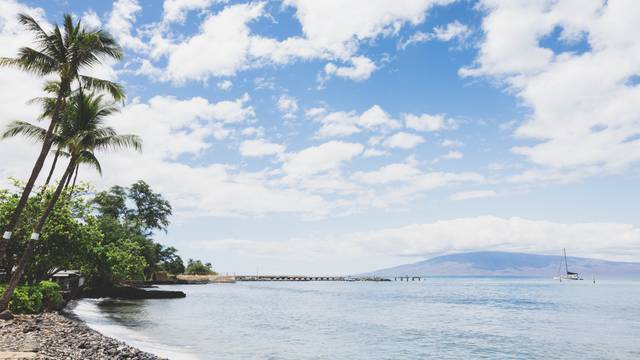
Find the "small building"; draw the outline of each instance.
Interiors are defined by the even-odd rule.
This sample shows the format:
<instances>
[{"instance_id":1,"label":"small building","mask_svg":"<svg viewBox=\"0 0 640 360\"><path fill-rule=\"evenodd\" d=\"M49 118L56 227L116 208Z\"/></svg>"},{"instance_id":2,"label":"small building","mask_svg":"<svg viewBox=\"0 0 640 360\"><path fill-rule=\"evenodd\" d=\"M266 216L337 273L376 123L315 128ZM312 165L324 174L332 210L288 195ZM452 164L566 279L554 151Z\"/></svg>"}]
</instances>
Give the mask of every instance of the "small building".
<instances>
[{"instance_id":1,"label":"small building","mask_svg":"<svg viewBox=\"0 0 640 360\"><path fill-rule=\"evenodd\" d=\"M63 291L70 291L78 288L84 285L85 279L82 275L79 270L62 270L56 272L50 276L50 280L58 283Z\"/></svg>"}]
</instances>

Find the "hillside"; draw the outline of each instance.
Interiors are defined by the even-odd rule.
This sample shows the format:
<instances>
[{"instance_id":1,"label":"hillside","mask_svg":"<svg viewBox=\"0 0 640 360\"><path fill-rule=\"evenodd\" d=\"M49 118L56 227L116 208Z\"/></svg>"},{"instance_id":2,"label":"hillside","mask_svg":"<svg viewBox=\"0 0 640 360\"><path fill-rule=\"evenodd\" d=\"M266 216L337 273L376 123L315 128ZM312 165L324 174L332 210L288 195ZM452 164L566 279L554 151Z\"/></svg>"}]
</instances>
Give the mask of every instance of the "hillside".
<instances>
[{"instance_id":1,"label":"hillside","mask_svg":"<svg viewBox=\"0 0 640 360\"><path fill-rule=\"evenodd\" d=\"M552 277L557 274L560 263L560 256L543 255L490 251L463 253L440 256L415 263L374 271L370 275L385 276L415 275L428 276L521 276ZM584 278L590 278L593 274L597 277L640 277L640 263L619 262L577 257L567 257L570 271L579 272Z\"/></svg>"}]
</instances>

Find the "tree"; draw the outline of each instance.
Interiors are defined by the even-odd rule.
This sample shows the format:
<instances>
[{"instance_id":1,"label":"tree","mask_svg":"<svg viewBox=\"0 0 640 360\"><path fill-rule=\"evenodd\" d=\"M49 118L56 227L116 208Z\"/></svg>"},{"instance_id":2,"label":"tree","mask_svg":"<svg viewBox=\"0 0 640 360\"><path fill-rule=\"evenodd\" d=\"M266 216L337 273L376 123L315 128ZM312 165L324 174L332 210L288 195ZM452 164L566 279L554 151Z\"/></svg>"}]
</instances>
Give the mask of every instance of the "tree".
<instances>
[{"instance_id":1,"label":"tree","mask_svg":"<svg viewBox=\"0 0 640 360\"><path fill-rule=\"evenodd\" d=\"M33 252L33 259L24 270L23 282L34 284L59 270L68 269L80 270L87 279L86 285L93 287L110 287L115 284L142 280L154 271L166 271L173 274L179 274L185 271L184 264L174 247L166 247L153 241L149 236L145 236L139 227L125 218L125 214L135 212L136 206L129 197L129 187L114 186L110 190L94 194L86 184L80 184L75 191L63 191L61 198L56 204L42 230L41 240L36 243ZM23 184L17 181L13 181L15 189L11 190L0 189L0 226L8 222L22 191ZM28 223L21 221L16 228L14 240L9 248L7 259L13 259L16 254L23 254L29 242L29 235L32 230ZM30 198L24 211L24 217L37 217L42 211L55 190L51 186ZM5 269L10 272L14 263L7 263Z\"/></svg>"},{"instance_id":2,"label":"tree","mask_svg":"<svg viewBox=\"0 0 640 360\"><path fill-rule=\"evenodd\" d=\"M102 59L109 58L118 60L122 58L123 52L111 35L101 30L86 30L79 19L75 25L71 14L64 14L64 23L62 29L56 24L51 32L46 32L35 19L28 15L22 14L17 18L24 27L34 35L38 48L24 47L19 50L17 58L0 58L0 66L14 66L27 72L42 76L48 76L55 75L57 79L57 87L55 91L55 99L50 110L50 122L44 137L40 152L25 186L0 242L0 261L5 257L7 244L10 240L14 229L26 204L38 176L41 171L52 144L54 130L58 125L68 97L71 93L72 86L76 82L80 88L109 92L116 101L124 99L124 89L116 83L80 74L82 70L100 63Z\"/></svg>"},{"instance_id":3,"label":"tree","mask_svg":"<svg viewBox=\"0 0 640 360\"><path fill-rule=\"evenodd\" d=\"M172 212L172 208L168 201L162 198L161 194L152 192L148 184L141 180L130 186L129 196L133 201L136 206L135 212L129 215L144 232L149 235L155 230L161 230L165 232L169 224L168 217Z\"/></svg>"},{"instance_id":4,"label":"tree","mask_svg":"<svg viewBox=\"0 0 640 360\"><path fill-rule=\"evenodd\" d=\"M160 262L159 266L161 270L175 275L184 273L186 269L185 268L182 258L177 254L177 249L173 247L168 247L160 249Z\"/></svg>"},{"instance_id":5,"label":"tree","mask_svg":"<svg viewBox=\"0 0 640 360\"><path fill-rule=\"evenodd\" d=\"M141 180L127 188L115 186L108 191L103 191L95 195L93 202L100 217L108 241L115 241L119 238L128 238L135 242L139 247L146 262L143 273L145 278L150 278L154 271L167 271L173 273L183 273L184 265L181 258L177 256L175 248L166 248L159 244L154 242L151 237L156 230L166 231L172 211L170 203L163 198L161 194L153 192L148 184Z\"/></svg>"},{"instance_id":6,"label":"tree","mask_svg":"<svg viewBox=\"0 0 640 360\"><path fill-rule=\"evenodd\" d=\"M212 268L212 264L210 263L202 264L201 260L197 260L189 259L185 272L185 274L190 275L211 275L216 274Z\"/></svg>"},{"instance_id":7,"label":"tree","mask_svg":"<svg viewBox=\"0 0 640 360\"><path fill-rule=\"evenodd\" d=\"M67 107L67 121L60 123L67 154L70 159L62 177L38 221L34 226L32 235L22 256L0 301L0 311L5 310L12 295L22 276L24 271L32 256L34 248L39 239L39 235L49 216L61 195L67 181L71 176L75 168L82 162L92 163L100 173L102 171L93 151L126 148L141 149L141 141L136 135L118 135L114 129L103 125L104 118L114 112L116 108L109 104L105 104L100 96L79 92Z\"/></svg>"}]
</instances>

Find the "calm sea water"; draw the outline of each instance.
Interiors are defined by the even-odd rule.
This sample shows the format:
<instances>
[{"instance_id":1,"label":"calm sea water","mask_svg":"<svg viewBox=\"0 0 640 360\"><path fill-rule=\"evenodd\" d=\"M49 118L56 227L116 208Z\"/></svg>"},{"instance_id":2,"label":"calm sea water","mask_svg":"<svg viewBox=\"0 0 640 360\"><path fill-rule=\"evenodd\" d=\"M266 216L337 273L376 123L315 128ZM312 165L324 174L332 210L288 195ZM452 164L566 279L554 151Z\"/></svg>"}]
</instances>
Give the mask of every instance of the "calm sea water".
<instances>
[{"instance_id":1,"label":"calm sea water","mask_svg":"<svg viewBox=\"0 0 640 360\"><path fill-rule=\"evenodd\" d=\"M594 285L589 281L559 283L548 279L430 278L419 282L273 282L172 286L163 288L181 290L187 293L186 299L130 301L80 301L74 311L92 327L151 352L174 359L634 359L640 359L640 282L622 281L601 281Z\"/></svg>"}]
</instances>

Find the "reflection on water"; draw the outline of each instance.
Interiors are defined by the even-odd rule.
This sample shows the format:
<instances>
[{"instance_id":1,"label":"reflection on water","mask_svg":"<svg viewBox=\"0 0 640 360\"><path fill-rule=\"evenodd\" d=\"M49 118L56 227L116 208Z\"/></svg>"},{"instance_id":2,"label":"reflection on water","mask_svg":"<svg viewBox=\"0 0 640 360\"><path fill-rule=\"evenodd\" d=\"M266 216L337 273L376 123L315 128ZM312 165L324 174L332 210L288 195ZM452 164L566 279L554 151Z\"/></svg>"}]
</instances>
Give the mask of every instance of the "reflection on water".
<instances>
[{"instance_id":1,"label":"reflection on water","mask_svg":"<svg viewBox=\"0 0 640 360\"><path fill-rule=\"evenodd\" d=\"M421 282L352 283L342 282L278 282L192 285L163 287L187 292L187 298L166 300L115 301L81 300L75 310L76 314L98 330L149 351L175 359L418 359L424 358L453 359L485 358L496 359L605 359L640 359L640 349L636 339L640 334L640 282L603 281L595 285L586 281L560 284L546 279L432 278Z\"/></svg>"}]
</instances>

